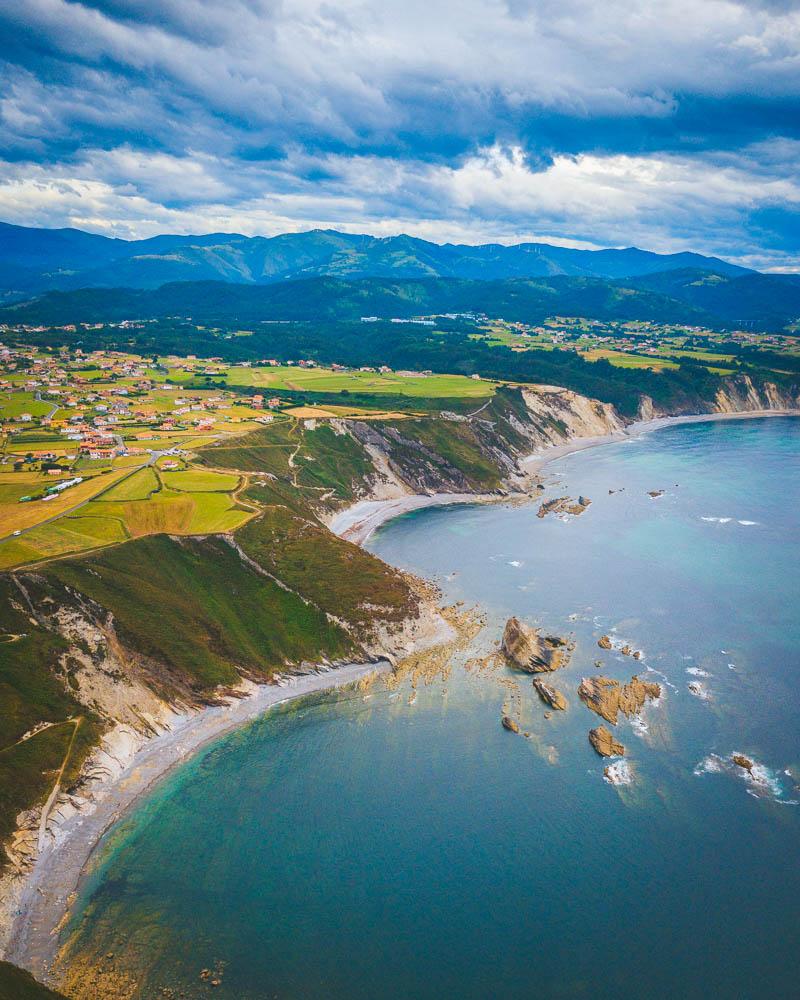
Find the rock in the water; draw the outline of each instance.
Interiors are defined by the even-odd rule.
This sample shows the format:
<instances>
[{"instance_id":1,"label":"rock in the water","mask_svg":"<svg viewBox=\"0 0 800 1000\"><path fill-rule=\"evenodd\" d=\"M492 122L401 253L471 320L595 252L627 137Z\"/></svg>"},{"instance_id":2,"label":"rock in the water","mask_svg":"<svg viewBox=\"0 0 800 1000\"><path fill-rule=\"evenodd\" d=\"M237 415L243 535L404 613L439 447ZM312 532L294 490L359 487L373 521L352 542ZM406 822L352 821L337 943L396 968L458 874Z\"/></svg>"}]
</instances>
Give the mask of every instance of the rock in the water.
<instances>
[{"instance_id":1,"label":"rock in the water","mask_svg":"<svg viewBox=\"0 0 800 1000\"><path fill-rule=\"evenodd\" d=\"M508 716L503 716L501 721L504 728L514 733L520 733L520 728L518 724L515 720Z\"/></svg>"},{"instance_id":2,"label":"rock in the water","mask_svg":"<svg viewBox=\"0 0 800 1000\"><path fill-rule=\"evenodd\" d=\"M627 644L625 644L620 651L622 655L629 656L633 654L633 649Z\"/></svg>"},{"instance_id":3,"label":"rock in the water","mask_svg":"<svg viewBox=\"0 0 800 1000\"><path fill-rule=\"evenodd\" d=\"M622 744L615 740L612 734L606 727L601 725L600 727L589 731L589 741L597 753L602 757L623 756L625 752L625 748Z\"/></svg>"},{"instance_id":4,"label":"rock in the water","mask_svg":"<svg viewBox=\"0 0 800 1000\"><path fill-rule=\"evenodd\" d=\"M648 699L657 699L662 692L659 683L644 682L635 674L627 684L621 685L618 681L604 677L583 678L577 693L590 709L613 724L617 724L619 712L628 717L637 714Z\"/></svg>"},{"instance_id":5,"label":"rock in the water","mask_svg":"<svg viewBox=\"0 0 800 1000\"><path fill-rule=\"evenodd\" d=\"M612 649L612 642L609 636L603 635L598 641L598 646L604 650L608 650Z\"/></svg>"},{"instance_id":6,"label":"rock in the water","mask_svg":"<svg viewBox=\"0 0 800 1000\"><path fill-rule=\"evenodd\" d=\"M731 760L738 766L751 773L754 766L754 762L745 756L740 754L732 754Z\"/></svg>"},{"instance_id":7,"label":"rock in the water","mask_svg":"<svg viewBox=\"0 0 800 1000\"><path fill-rule=\"evenodd\" d=\"M648 491L648 495L652 498L656 498L660 497L664 494L664 490L662 489L660 490L656 490Z\"/></svg>"},{"instance_id":8,"label":"rock in the water","mask_svg":"<svg viewBox=\"0 0 800 1000\"><path fill-rule=\"evenodd\" d=\"M577 516L583 513L592 502L589 498L581 496L576 501L567 495L542 502L536 516L542 518L551 513L565 513L573 516Z\"/></svg>"},{"instance_id":9,"label":"rock in the water","mask_svg":"<svg viewBox=\"0 0 800 1000\"><path fill-rule=\"evenodd\" d=\"M539 629L535 629L520 622L515 616L506 622L501 645L502 651L512 665L529 672L549 672L564 666L569 660L573 646L568 641L557 636L542 636Z\"/></svg>"},{"instance_id":10,"label":"rock in the water","mask_svg":"<svg viewBox=\"0 0 800 1000\"><path fill-rule=\"evenodd\" d=\"M567 702L565 697L560 691L537 678L535 678L532 683L538 694L544 702L554 709L564 711L567 707Z\"/></svg>"}]
</instances>

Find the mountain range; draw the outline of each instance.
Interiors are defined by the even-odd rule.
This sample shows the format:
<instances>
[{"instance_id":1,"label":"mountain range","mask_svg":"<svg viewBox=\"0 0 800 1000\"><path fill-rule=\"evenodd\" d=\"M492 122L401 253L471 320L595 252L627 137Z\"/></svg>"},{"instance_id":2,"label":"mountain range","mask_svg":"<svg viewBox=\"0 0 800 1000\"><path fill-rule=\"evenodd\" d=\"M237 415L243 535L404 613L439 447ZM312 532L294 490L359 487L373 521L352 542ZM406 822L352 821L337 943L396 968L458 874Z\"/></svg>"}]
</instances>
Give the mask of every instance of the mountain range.
<instances>
[{"instance_id":1,"label":"mountain range","mask_svg":"<svg viewBox=\"0 0 800 1000\"><path fill-rule=\"evenodd\" d=\"M553 315L579 315L602 320L633 319L706 326L778 331L800 320L800 274L762 274L713 257L690 253L663 255L635 248L589 251L538 244L441 245L406 236L382 238L319 230L265 238L228 234L197 236L162 235L147 240L126 241L69 229L33 229L0 223L0 318L12 322L56 324L187 315L203 321L251 323L263 320L356 320L361 316L408 317L419 313L472 312L535 323Z\"/></svg>"},{"instance_id":2,"label":"mountain range","mask_svg":"<svg viewBox=\"0 0 800 1000\"><path fill-rule=\"evenodd\" d=\"M677 269L698 269L728 276L744 275L748 270L722 260L693 253L663 255L633 247L625 249L581 250L531 242L512 246L493 244L477 246L434 243L404 235L383 238L320 230L265 237L218 233L199 236L162 235L145 240L125 241L72 229L35 229L0 223L0 293L8 298L21 298L44 291L94 287L157 288L168 282L213 280L256 285L323 276L349 280L365 278L450 278L478 280L564 276L609 279L636 277Z\"/></svg>"}]
</instances>

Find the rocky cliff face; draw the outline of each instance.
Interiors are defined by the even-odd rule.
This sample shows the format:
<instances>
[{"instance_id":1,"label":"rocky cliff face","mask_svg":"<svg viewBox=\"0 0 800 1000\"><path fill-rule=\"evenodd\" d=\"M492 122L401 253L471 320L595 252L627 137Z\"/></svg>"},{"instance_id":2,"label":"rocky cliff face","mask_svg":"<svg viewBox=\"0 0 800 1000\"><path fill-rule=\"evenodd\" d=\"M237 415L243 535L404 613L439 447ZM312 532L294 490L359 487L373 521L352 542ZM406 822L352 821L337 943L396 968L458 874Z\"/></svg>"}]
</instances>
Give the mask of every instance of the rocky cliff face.
<instances>
[{"instance_id":1,"label":"rocky cliff face","mask_svg":"<svg viewBox=\"0 0 800 1000\"><path fill-rule=\"evenodd\" d=\"M373 499L386 499L410 494L443 493L487 493L524 490L528 482L521 460L547 447L561 445L577 439L602 437L623 432L632 421L621 416L613 405L555 386L542 385L503 389L491 401L468 414L441 413L431 417L378 422L340 421L341 432L351 434L368 453L375 471L365 486ZM724 381L714 398L688 411L662 411L648 395L641 396L635 419L642 421L697 412L740 413L764 411L800 410L800 388L785 389L772 382L755 383L749 375L738 375Z\"/></svg>"},{"instance_id":2,"label":"rocky cliff face","mask_svg":"<svg viewBox=\"0 0 800 1000\"><path fill-rule=\"evenodd\" d=\"M800 410L800 391L797 387L785 388L779 387L773 382L765 381L758 387L749 375L743 374L727 380L723 388L718 391L714 403L714 411L722 413L792 410Z\"/></svg>"}]
</instances>

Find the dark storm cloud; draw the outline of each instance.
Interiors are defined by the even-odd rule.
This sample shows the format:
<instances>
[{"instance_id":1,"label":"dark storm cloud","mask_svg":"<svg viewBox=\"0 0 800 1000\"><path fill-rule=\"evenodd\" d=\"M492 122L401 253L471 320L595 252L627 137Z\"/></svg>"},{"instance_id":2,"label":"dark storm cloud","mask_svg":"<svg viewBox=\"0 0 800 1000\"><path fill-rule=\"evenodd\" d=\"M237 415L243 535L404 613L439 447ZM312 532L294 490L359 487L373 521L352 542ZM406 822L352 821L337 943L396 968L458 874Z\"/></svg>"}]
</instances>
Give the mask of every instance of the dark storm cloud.
<instances>
[{"instance_id":1,"label":"dark storm cloud","mask_svg":"<svg viewBox=\"0 0 800 1000\"><path fill-rule=\"evenodd\" d=\"M641 241L660 248L689 246L786 264L788 230L796 223L796 170L786 144L800 139L800 16L797 4L623 0L466 0L457 6L443 0L385 0L380 4L341 0L158 0L0 0L4 63L0 77L0 147L5 165L1 212L17 221L82 224L131 234L166 227L198 229L226 226L257 231L322 223L379 231L409 229L436 238L573 237L599 243Z\"/></svg>"}]
</instances>

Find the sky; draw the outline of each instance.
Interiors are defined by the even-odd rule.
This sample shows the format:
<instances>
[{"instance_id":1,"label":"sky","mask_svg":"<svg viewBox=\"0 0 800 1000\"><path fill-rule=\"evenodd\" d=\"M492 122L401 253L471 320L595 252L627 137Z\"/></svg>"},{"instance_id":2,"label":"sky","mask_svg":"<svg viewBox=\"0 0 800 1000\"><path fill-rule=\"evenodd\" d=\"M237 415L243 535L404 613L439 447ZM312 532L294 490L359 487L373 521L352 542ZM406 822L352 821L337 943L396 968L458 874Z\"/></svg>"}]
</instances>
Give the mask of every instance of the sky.
<instances>
[{"instance_id":1,"label":"sky","mask_svg":"<svg viewBox=\"0 0 800 1000\"><path fill-rule=\"evenodd\" d=\"M386 236L404 232L438 242L509 243L533 240L582 247L635 245L662 252L696 250L767 270L800 270L800 0L321 0L0 0L0 220L31 226L69 226L127 238L222 231L265 235L323 227Z\"/></svg>"}]
</instances>

